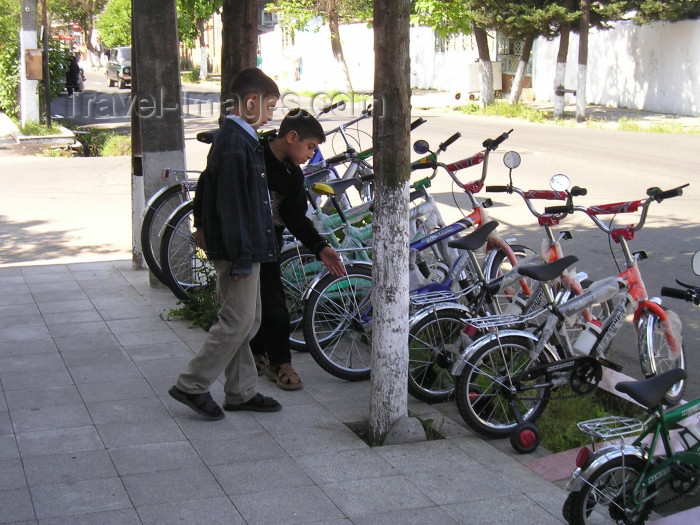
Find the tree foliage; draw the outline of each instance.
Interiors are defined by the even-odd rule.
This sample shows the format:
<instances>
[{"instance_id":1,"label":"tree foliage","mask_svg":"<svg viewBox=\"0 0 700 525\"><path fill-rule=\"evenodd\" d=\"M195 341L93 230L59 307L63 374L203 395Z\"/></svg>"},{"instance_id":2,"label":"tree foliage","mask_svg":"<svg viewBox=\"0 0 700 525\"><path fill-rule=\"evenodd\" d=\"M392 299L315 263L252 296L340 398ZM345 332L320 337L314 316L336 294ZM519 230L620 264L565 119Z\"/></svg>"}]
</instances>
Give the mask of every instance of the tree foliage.
<instances>
[{"instance_id":1,"label":"tree foliage","mask_svg":"<svg viewBox=\"0 0 700 525\"><path fill-rule=\"evenodd\" d=\"M100 32L101 39L106 46L110 48L120 46L127 46L131 45L131 0L110 0L104 10L97 20L97 27Z\"/></svg>"},{"instance_id":2,"label":"tree foliage","mask_svg":"<svg viewBox=\"0 0 700 525\"><path fill-rule=\"evenodd\" d=\"M197 26L198 20L209 20L213 14L220 11L222 6L222 0L177 0L176 5L177 9L178 35L180 42L189 47L193 47L196 40L199 36Z\"/></svg>"},{"instance_id":3,"label":"tree foliage","mask_svg":"<svg viewBox=\"0 0 700 525\"><path fill-rule=\"evenodd\" d=\"M94 29L94 21L99 14L106 6L108 0L47 0L47 9L53 16L66 23L76 23L82 28L83 38L87 48L92 51L95 51L92 42L92 37Z\"/></svg>"},{"instance_id":4,"label":"tree foliage","mask_svg":"<svg viewBox=\"0 0 700 525\"><path fill-rule=\"evenodd\" d=\"M16 0L0 0L0 11L3 15L0 19L0 50L4 49L10 42L17 42L19 37L20 19L19 13L20 3Z\"/></svg>"},{"instance_id":5,"label":"tree foliage","mask_svg":"<svg viewBox=\"0 0 700 525\"><path fill-rule=\"evenodd\" d=\"M696 19L700 18L700 0L672 0L668 1L662 0L638 0L637 4L637 12L633 20L637 23L648 23L656 21L663 21L672 22L690 19Z\"/></svg>"},{"instance_id":6,"label":"tree foliage","mask_svg":"<svg viewBox=\"0 0 700 525\"><path fill-rule=\"evenodd\" d=\"M280 26L289 29L304 29L316 17L321 17L323 21L327 22L329 15L329 7L333 7L332 4L337 4L337 13L340 23L371 22L373 15L373 0L276 0L266 5L268 10L277 14Z\"/></svg>"}]
</instances>

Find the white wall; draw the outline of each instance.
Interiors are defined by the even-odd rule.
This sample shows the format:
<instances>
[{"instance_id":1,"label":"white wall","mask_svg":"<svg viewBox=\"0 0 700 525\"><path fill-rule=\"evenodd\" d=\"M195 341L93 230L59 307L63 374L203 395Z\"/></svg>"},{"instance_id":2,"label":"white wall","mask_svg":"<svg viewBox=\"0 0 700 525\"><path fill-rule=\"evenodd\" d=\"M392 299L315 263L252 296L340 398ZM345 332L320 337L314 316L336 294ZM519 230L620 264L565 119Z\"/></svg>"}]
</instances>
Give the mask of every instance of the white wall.
<instances>
[{"instance_id":1,"label":"white wall","mask_svg":"<svg viewBox=\"0 0 700 525\"><path fill-rule=\"evenodd\" d=\"M700 20L671 23L659 23L643 26L637 26L630 22L621 22L613 29L590 33L589 40L587 92L588 103L593 103L665 113L700 116ZM533 51L534 71L533 86L537 100L552 100L554 71L559 42L558 38L550 42L539 38ZM578 35L571 34L565 88L576 89L576 82L578 55Z\"/></svg>"}]
</instances>

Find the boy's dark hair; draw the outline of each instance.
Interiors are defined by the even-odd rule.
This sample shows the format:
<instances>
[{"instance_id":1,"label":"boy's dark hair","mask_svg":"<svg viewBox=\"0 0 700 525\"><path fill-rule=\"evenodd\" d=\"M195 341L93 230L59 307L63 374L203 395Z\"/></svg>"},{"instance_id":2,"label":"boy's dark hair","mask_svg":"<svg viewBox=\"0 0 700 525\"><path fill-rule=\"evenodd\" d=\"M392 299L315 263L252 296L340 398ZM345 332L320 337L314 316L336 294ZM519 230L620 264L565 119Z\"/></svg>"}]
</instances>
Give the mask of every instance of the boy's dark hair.
<instances>
[{"instance_id":1,"label":"boy's dark hair","mask_svg":"<svg viewBox=\"0 0 700 525\"><path fill-rule=\"evenodd\" d=\"M289 132L294 131L298 134L300 142L310 137L318 139L320 143L325 142L325 134L321 125L314 116L304 109L297 108L290 111L281 122L278 133L278 137L285 137Z\"/></svg>"},{"instance_id":2,"label":"boy's dark hair","mask_svg":"<svg viewBox=\"0 0 700 525\"><path fill-rule=\"evenodd\" d=\"M248 68L242 70L235 75L231 82L229 94L239 97L239 100L243 100L246 96L254 94L264 97L273 96L280 96L279 89L275 81L258 68Z\"/></svg>"}]
</instances>

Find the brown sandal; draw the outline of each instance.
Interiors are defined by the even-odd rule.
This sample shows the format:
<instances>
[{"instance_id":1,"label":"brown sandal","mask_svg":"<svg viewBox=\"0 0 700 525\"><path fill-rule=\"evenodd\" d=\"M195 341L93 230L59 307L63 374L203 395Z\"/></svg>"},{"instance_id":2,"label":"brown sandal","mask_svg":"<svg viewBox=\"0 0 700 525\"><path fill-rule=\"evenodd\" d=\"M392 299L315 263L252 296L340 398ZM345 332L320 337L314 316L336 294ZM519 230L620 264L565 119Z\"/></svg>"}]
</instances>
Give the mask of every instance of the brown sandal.
<instances>
[{"instance_id":1,"label":"brown sandal","mask_svg":"<svg viewBox=\"0 0 700 525\"><path fill-rule=\"evenodd\" d=\"M301 389L303 385L300 378L293 368L291 363L283 363L273 370L269 367L265 369L265 374L271 381L275 382L280 389L287 390L296 390Z\"/></svg>"},{"instance_id":2,"label":"brown sandal","mask_svg":"<svg viewBox=\"0 0 700 525\"><path fill-rule=\"evenodd\" d=\"M262 354L254 355L254 360L257 370L258 376L262 376L269 364L269 360L266 355Z\"/></svg>"}]
</instances>

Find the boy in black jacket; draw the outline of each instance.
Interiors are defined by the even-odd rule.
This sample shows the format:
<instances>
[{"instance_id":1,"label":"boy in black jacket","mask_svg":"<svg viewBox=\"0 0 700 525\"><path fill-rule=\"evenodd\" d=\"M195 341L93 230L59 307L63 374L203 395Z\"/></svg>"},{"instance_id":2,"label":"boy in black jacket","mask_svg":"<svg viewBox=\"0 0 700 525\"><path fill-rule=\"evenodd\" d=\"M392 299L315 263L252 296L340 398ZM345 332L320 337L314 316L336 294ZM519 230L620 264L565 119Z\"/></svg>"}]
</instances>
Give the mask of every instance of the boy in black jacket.
<instances>
[{"instance_id":1,"label":"boy in black jacket","mask_svg":"<svg viewBox=\"0 0 700 525\"><path fill-rule=\"evenodd\" d=\"M249 410L267 412L281 410L278 402L257 392L257 370L249 344L259 327L261 311L259 279L261 263L277 260L277 250L267 183L264 152L256 133L257 129L272 119L272 113L280 95L276 83L256 67L240 71L234 78L230 90L233 96L231 112L223 122L207 159L206 180L202 193L197 195L201 203L200 223L208 256L217 271L217 289L221 302L218 322L211 327L201 348L169 392L172 397L207 418L215 420L224 418L224 413L209 392L210 385L224 372L224 410Z\"/></svg>"},{"instance_id":2,"label":"boy in black jacket","mask_svg":"<svg viewBox=\"0 0 700 525\"><path fill-rule=\"evenodd\" d=\"M285 227L305 246L319 258L332 274L339 276L344 274L344 268L340 257L319 234L306 214L308 205L304 188L304 176L299 166L310 159L316 147L326 139L323 129L316 119L306 111L298 108L289 112L280 125L279 131L264 134L261 140L265 154L265 162L268 174L268 185L272 202L273 218L278 246L282 246L282 234ZM291 354L289 346L290 320L278 261L261 264L262 319L258 333L251 342L251 348L256 358L259 373L263 372L282 389L293 390L302 388L301 380L291 365ZM269 366L264 366L269 358Z\"/></svg>"}]
</instances>

